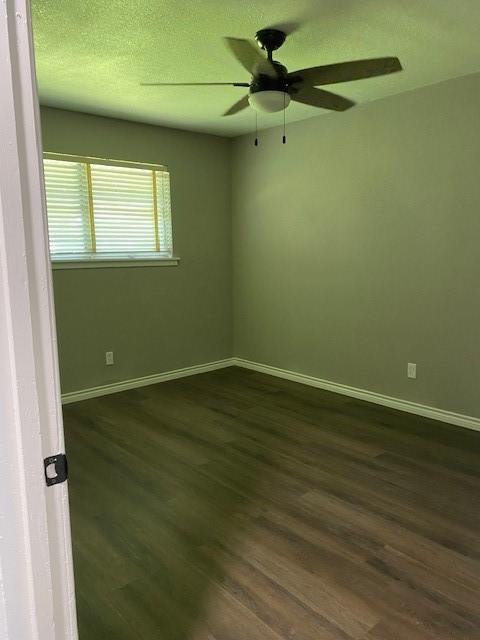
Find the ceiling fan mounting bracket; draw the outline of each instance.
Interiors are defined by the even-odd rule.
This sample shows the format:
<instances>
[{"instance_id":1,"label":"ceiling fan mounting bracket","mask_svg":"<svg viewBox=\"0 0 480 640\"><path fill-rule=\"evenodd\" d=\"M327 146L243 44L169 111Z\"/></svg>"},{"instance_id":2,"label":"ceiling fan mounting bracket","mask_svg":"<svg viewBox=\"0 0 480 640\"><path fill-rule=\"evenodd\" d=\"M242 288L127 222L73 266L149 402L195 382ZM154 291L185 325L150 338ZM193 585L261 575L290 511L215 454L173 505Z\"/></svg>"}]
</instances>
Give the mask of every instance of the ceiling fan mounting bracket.
<instances>
[{"instance_id":1,"label":"ceiling fan mounting bracket","mask_svg":"<svg viewBox=\"0 0 480 640\"><path fill-rule=\"evenodd\" d=\"M271 28L260 29L256 34L255 38L260 47L268 53L269 60L272 56L272 52L280 48L284 43L287 37L286 33L280 30Z\"/></svg>"}]
</instances>

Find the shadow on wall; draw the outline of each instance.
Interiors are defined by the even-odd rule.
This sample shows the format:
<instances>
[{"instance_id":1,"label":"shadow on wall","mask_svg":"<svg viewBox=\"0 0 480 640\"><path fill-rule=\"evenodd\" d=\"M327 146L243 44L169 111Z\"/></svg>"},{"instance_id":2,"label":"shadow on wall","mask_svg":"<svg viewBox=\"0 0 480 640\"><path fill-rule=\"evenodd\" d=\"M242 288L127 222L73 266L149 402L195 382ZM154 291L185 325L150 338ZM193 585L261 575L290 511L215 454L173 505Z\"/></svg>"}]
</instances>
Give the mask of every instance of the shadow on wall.
<instances>
[{"instance_id":1,"label":"shadow on wall","mask_svg":"<svg viewBox=\"0 0 480 640\"><path fill-rule=\"evenodd\" d=\"M69 405L65 409L65 427L71 471L70 490L80 640L133 639L191 640L229 637L228 624L248 625L243 606L232 607L221 585L241 596L254 569L245 562L239 548L253 524L250 515L260 516L258 504L268 505L275 502L275 495L295 492L296 481L280 471L272 453L286 440L282 425L273 426L249 415L249 408L279 391L257 382L245 397L245 389L235 383L236 369L209 374L209 393L205 396L205 376L200 376Z\"/></svg>"}]
</instances>

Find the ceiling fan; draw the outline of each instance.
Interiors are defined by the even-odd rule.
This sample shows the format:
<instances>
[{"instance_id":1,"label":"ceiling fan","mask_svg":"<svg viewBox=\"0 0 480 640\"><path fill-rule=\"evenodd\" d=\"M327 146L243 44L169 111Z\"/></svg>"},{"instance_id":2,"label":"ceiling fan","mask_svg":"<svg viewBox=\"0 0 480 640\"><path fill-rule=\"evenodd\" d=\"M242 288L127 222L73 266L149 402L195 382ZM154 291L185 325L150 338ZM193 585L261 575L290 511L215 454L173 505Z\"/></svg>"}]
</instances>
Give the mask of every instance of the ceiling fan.
<instances>
[{"instance_id":1,"label":"ceiling fan","mask_svg":"<svg viewBox=\"0 0 480 640\"><path fill-rule=\"evenodd\" d=\"M354 102L337 94L318 88L320 86L384 75L403 70L398 57L389 57L351 61L302 69L291 73L279 62L273 60L273 53L283 45L287 36L285 32L270 27L257 32L255 37L259 47L265 51L267 55L263 55L254 43L245 39L225 38L226 44L239 62L253 76L249 82L189 83L142 83L142 86L232 86L249 88L249 92L226 111L223 115L228 116L235 114L250 106L259 111L274 112L286 109L291 100L316 107L337 111L344 111L354 106Z\"/></svg>"}]
</instances>

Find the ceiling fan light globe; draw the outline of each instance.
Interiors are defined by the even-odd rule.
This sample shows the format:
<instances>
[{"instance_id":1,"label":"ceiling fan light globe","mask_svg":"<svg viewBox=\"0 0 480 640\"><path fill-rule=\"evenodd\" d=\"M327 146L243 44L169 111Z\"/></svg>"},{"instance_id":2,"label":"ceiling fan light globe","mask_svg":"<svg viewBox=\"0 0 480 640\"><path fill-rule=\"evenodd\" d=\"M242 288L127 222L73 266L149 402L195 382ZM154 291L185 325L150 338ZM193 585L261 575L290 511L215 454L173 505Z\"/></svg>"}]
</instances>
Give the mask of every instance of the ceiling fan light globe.
<instances>
[{"instance_id":1,"label":"ceiling fan light globe","mask_svg":"<svg viewBox=\"0 0 480 640\"><path fill-rule=\"evenodd\" d=\"M259 91L250 94L248 99L251 107L258 111L271 113L281 111L289 105L291 98L289 94L283 91L271 90L266 90L264 91Z\"/></svg>"}]
</instances>

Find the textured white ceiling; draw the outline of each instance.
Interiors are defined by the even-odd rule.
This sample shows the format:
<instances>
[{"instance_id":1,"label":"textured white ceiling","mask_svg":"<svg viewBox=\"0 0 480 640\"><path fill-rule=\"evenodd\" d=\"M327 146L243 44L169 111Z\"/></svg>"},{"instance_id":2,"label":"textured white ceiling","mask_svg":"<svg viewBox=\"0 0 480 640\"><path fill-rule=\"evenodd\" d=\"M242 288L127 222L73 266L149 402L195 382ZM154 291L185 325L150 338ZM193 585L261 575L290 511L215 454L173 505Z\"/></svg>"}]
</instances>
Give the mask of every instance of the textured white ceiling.
<instances>
[{"instance_id":1,"label":"textured white ceiling","mask_svg":"<svg viewBox=\"0 0 480 640\"><path fill-rule=\"evenodd\" d=\"M251 131L254 125L253 109L231 117L220 116L246 89L232 87L180 88L139 87L139 82L210 82L249 81L248 75L227 50L222 40L223 36L252 37L259 28L279 25L298 26L276 57L292 71L299 68L360 58L395 55L400 58L405 71L391 76L335 85L331 89L361 103L458 76L480 71L480 0L107 0L32 0L38 76L41 102L47 105L181 128L232 136ZM287 110L287 121L309 118L324 111L293 103ZM259 125L265 127L281 123L282 114L261 115Z\"/></svg>"}]
</instances>

